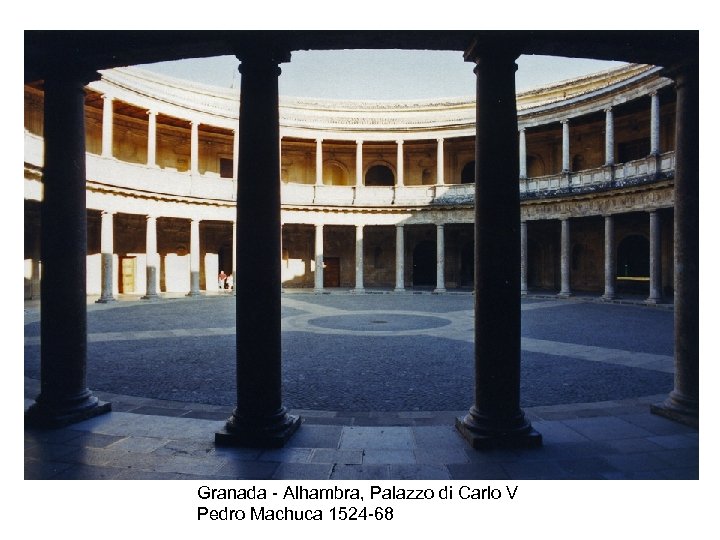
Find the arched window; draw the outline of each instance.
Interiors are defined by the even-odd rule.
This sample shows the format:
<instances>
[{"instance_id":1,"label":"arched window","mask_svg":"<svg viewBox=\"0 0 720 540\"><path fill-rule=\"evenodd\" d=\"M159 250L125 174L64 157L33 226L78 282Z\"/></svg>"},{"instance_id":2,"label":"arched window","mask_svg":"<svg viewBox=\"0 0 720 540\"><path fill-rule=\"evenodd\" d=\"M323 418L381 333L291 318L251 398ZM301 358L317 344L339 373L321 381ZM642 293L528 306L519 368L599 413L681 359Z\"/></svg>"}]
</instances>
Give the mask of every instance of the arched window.
<instances>
[{"instance_id":1,"label":"arched window","mask_svg":"<svg viewBox=\"0 0 720 540\"><path fill-rule=\"evenodd\" d=\"M546 174L546 170L544 162L541 157L533 155L529 155L527 158L527 171L528 177L534 177L543 176Z\"/></svg>"},{"instance_id":2,"label":"arched window","mask_svg":"<svg viewBox=\"0 0 720 540\"><path fill-rule=\"evenodd\" d=\"M328 185L349 185L348 179L349 175L345 167L338 162L333 161L329 161L323 164L323 184Z\"/></svg>"},{"instance_id":3,"label":"arched window","mask_svg":"<svg viewBox=\"0 0 720 540\"><path fill-rule=\"evenodd\" d=\"M572 171L581 171L585 169L585 161L584 156L580 154L577 154L573 156L572 163Z\"/></svg>"},{"instance_id":4,"label":"arched window","mask_svg":"<svg viewBox=\"0 0 720 540\"><path fill-rule=\"evenodd\" d=\"M475 181L475 161L469 161L463 168L461 174L461 184L474 183Z\"/></svg>"},{"instance_id":5,"label":"arched window","mask_svg":"<svg viewBox=\"0 0 720 540\"><path fill-rule=\"evenodd\" d=\"M395 182L394 173L388 166L382 165L374 165L368 169L365 175L365 186L393 186Z\"/></svg>"}]
</instances>

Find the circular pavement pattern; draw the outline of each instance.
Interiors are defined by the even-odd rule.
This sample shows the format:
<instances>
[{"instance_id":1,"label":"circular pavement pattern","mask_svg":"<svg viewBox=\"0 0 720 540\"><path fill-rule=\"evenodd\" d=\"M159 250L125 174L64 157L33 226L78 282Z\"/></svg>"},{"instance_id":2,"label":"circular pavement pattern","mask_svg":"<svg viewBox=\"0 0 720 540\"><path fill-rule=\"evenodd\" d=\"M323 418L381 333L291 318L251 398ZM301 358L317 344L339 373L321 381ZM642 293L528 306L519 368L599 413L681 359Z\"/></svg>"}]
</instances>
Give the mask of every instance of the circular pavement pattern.
<instances>
[{"instance_id":1,"label":"circular pavement pattern","mask_svg":"<svg viewBox=\"0 0 720 540\"><path fill-rule=\"evenodd\" d=\"M308 320L308 324L322 328L355 332L401 332L437 328L448 325L452 322L448 319L442 318L436 316L414 315L378 311L378 312L319 317Z\"/></svg>"}]
</instances>

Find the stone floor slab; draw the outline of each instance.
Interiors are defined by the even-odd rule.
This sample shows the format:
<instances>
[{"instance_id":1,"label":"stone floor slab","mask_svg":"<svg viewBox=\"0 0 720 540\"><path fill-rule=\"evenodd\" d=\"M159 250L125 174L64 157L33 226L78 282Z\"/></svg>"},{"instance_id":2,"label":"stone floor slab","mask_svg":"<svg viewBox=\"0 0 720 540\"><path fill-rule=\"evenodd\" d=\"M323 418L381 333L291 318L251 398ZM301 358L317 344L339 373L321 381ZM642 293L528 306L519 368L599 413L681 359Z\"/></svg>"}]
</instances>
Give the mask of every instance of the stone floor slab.
<instances>
[{"instance_id":1,"label":"stone floor slab","mask_svg":"<svg viewBox=\"0 0 720 540\"><path fill-rule=\"evenodd\" d=\"M402 449L409 450L414 447L414 438L410 427L356 427L343 427L342 436L340 442L340 449L347 449L359 448L370 449L393 449L397 450Z\"/></svg>"}]
</instances>

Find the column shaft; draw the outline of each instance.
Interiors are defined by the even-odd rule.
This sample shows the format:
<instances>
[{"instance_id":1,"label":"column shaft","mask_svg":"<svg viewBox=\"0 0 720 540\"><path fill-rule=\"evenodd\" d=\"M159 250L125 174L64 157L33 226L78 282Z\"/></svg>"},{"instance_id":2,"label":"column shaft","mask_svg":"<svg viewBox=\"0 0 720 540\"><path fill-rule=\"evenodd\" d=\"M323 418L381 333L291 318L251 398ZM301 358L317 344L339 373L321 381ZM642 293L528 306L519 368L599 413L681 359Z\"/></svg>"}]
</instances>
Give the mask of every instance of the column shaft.
<instances>
[{"instance_id":1,"label":"column shaft","mask_svg":"<svg viewBox=\"0 0 720 540\"><path fill-rule=\"evenodd\" d=\"M650 144L650 151L651 155L660 155L660 102L658 92L651 93Z\"/></svg>"},{"instance_id":2,"label":"column shaft","mask_svg":"<svg viewBox=\"0 0 720 540\"><path fill-rule=\"evenodd\" d=\"M605 281L603 299L610 300L615 299L616 260L615 255L615 236L614 215L606 215L604 219L604 273Z\"/></svg>"},{"instance_id":3,"label":"column shaft","mask_svg":"<svg viewBox=\"0 0 720 540\"><path fill-rule=\"evenodd\" d=\"M648 304L656 304L662 302L662 275L661 252L661 219L657 210L649 212L650 253L649 254L650 259L649 264L650 276Z\"/></svg>"},{"instance_id":4,"label":"column shaft","mask_svg":"<svg viewBox=\"0 0 720 540\"><path fill-rule=\"evenodd\" d=\"M362 149L363 141L358 139L356 142L356 177L355 182L357 188L363 185L363 147Z\"/></svg>"},{"instance_id":5,"label":"column shaft","mask_svg":"<svg viewBox=\"0 0 720 540\"><path fill-rule=\"evenodd\" d=\"M323 160L322 145L323 139L316 139L316 185L321 186L323 183Z\"/></svg>"},{"instance_id":6,"label":"column shaft","mask_svg":"<svg viewBox=\"0 0 720 540\"><path fill-rule=\"evenodd\" d=\"M190 168L191 174L195 175L199 174L199 124L197 121L191 121L191 161Z\"/></svg>"},{"instance_id":7,"label":"column shaft","mask_svg":"<svg viewBox=\"0 0 720 540\"><path fill-rule=\"evenodd\" d=\"M515 90L515 56L502 47L487 51L479 46L466 53L466 58L476 63L475 72L477 76L475 169L475 353L475 382L474 403L466 417L457 419L456 427L475 449L500 446L535 446L541 444L541 437L530 425L520 407L520 209L518 176L519 148Z\"/></svg>"},{"instance_id":8,"label":"column shaft","mask_svg":"<svg viewBox=\"0 0 720 540\"><path fill-rule=\"evenodd\" d=\"M527 269L528 258L527 247L527 221L521 221L520 226L520 242L521 264L520 287L521 295L525 296L528 292Z\"/></svg>"},{"instance_id":9,"label":"column shaft","mask_svg":"<svg viewBox=\"0 0 720 540\"><path fill-rule=\"evenodd\" d=\"M570 172L570 127L569 120L566 119L561 122L562 126L562 172Z\"/></svg>"},{"instance_id":10,"label":"column shaft","mask_svg":"<svg viewBox=\"0 0 720 540\"><path fill-rule=\"evenodd\" d=\"M570 279L570 262L571 258L570 249L570 223L568 218L561 219L561 244L560 248L561 266L561 289L558 296L567 297L571 296Z\"/></svg>"},{"instance_id":11,"label":"column shaft","mask_svg":"<svg viewBox=\"0 0 720 540\"><path fill-rule=\"evenodd\" d=\"M200 294L200 247L199 220L193 219L190 224L190 290L187 296L195 296Z\"/></svg>"},{"instance_id":12,"label":"column shaft","mask_svg":"<svg viewBox=\"0 0 720 540\"><path fill-rule=\"evenodd\" d=\"M404 184L404 160L403 149L404 141L398 139L397 144L397 180L396 185L401 188Z\"/></svg>"},{"instance_id":13,"label":"column shaft","mask_svg":"<svg viewBox=\"0 0 720 540\"><path fill-rule=\"evenodd\" d=\"M519 132L519 162L520 178L527 178L527 160L526 137L526 133L525 128L521 128Z\"/></svg>"},{"instance_id":14,"label":"column shaft","mask_svg":"<svg viewBox=\"0 0 720 540\"><path fill-rule=\"evenodd\" d=\"M96 302L103 303L111 302L115 300L113 293L114 285L113 258L114 249L113 212L102 211L101 216L101 296Z\"/></svg>"},{"instance_id":15,"label":"column shaft","mask_svg":"<svg viewBox=\"0 0 720 540\"><path fill-rule=\"evenodd\" d=\"M158 279L159 257L157 250L157 217L149 215L146 218L146 293L143 299L152 299L158 297Z\"/></svg>"},{"instance_id":16,"label":"column shaft","mask_svg":"<svg viewBox=\"0 0 720 540\"><path fill-rule=\"evenodd\" d=\"M404 283L404 259L405 255L404 242L404 226L399 223L396 227L396 282L395 291L399 292L405 290Z\"/></svg>"},{"instance_id":17,"label":"column shaft","mask_svg":"<svg viewBox=\"0 0 720 540\"><path fill-rule=\"evenodd\" d=\"M278 88L279 62L289 58L288 54L276 56L268 43L258 43L237 56L241 59L241 73L237 210L237 256L247 264L237 265L234 280L236 291L236 327L237 405L224 430L216 434L216 443L245 446L275 447L283 445L299 425L299 419L288 415L282 405L281 351L281 219L280 206L279 119Z\"/></svg>"},{"instance_id":18,"label":"column shaft","mask_svg":"<svg viewBox=\"0 0 720 540\"><path fill-rule=\"evenodd\" d=\"M113 156L113 98L107 95L103 95L103 111L102 134L102 157L112 158Z\"/></svg>"},{"instance_id":19,"label":"column shaft","mask_svg":"<svg viewBox=\"0 0 720 540\"><path fill-rule=\"evenodd\" d=\"M614 165L615 161L614 152L615 141L614 134L614 121L612 108L608 108L605 110L606 116L605 147L605 165L608 166Z\"/></svg>"},{"instance_id":20,"label":"column shaft","mask_svg":"<svg viewBox=\"0 0 720 540\"><path fill-rule=\"evenodd\" d=\"M315 226L315 291L322 291L324 287L324 268L323 253L324 247L323 245L324 227L321 223Z\"/></svg>"},{"instance_id":21,"label":"column shaft","mask_svg":"<svg viewBox=\"0 0 720 540\"><path fill-rule=\"evenodd\" d=\"M237 255L237 225L236 221L232 221L232 271L233 285L232 294L236 296L237 282L236 283L237 276L237 270L238 266Z\"/></svg>"},{"instance_id":22,"label":"column shaft","mask_svg":"<svg viewBox=\"0 0 720 540\"><path fill-rule=\"evenodd\" d=\"M147 160L147 165L151 167L156 167L157 165L156 161L157 133L157 111L148 111L148 137Z\"/></svg>"},{"instance_id":23,"label":"column shaft","mask_svg":"<svg viewBox=\"0 0 720 540\"><path fill-rule=\"evenodd\" d=\"M444 139L440 137L437 141L437 176L436 185L444 185Z\"/></svg>"},{"instance_id":24,"label":"column shaft","mask_svg":"<svg viewBox=\"0 0 720 540\"><path fill-rule=\"evenodd\" d=\"M434 292L446 292L445 283L445 277L444 273L445 269L445 265L444 224L437 224L437 254L436 287Z\"/></svg>"},{"instance_id":25,"label":"column shaft","mask_svg":"<svg viewBox=\"0 0 720 540\"><path fill-rule=\"evenodd\" d=\"M72 423L110 410L110 404L99 402L86 386L87 339L86 282L87 231L84 108L84 86L88 80L71 79L71 74L66 73L60 77L47 77L44 82L44 138L43 199L41 205L41 252L42 264L40 342L40 393L25 415L27 425L52 427Z\"/></svg>"},{"instance_id":26,"label":"column shaft","mask_svg":"<svg viewBox=\"0 0 720 540\"><path fill-rule=\"evenodd\" d=\"M356 234L355 247L355 267L356 277L355 292L364 292L364 225L356 225L355 230Z\"/></svg>"}]
</instances>

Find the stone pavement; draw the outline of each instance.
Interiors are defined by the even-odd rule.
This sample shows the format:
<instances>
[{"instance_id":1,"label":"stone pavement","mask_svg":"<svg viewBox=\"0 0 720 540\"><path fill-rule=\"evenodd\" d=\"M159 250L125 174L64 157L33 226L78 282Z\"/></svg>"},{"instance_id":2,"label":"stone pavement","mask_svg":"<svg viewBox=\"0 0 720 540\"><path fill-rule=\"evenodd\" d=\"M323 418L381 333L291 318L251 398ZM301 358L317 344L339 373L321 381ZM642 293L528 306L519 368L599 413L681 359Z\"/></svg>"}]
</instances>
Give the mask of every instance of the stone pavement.
<instances>
[{"instance_id":1,"label":"stone pavement","mask_svg":"<svg viewBox=\"0 0 720 540\"><path fill-rule=\"evenodd\" d=\"M448 390L420 379L431 391L393 403L385 410L382 392L363 396L346 385L357 385L357 379L338 381L336 387L318 388L298 379L299 391L286 398L293 413L302 415L303 426L282 450L215 448L214 435L232 411L233 398L213 399L213 384L203 390L203 380L192 382L192 392L173 382L182 391L163 394L163 385L147 386L145 395L127 391L122 370L103 382L101 390L92 379L89 383L102 400L113 402L113 412L55 431L25 430L25 479L695 479L699 477L699 430L649 414L649 405L666 399L668 378L672 375L671 343L662 335L672 313L643 307L591 305L579 300L532 299L523 302L523 376L538 397L522 404L534 427L543 434L544 447L531 450L473 451L453 428L454 418L467 412L470 403L465 396L435 396ZM290 359L305 354L307 344L337 339L333 346L353 344L332 360L350 357L346 370L360 359L384 354L368 347L380 337L407 348L412 341L441 342L441 349L431 350L429 365L448 360L438 355L449 344L458 343L458 355L472 350L471 295L412 296L283 294L283 338L301 352L284 352ZM179 364L178 350L169 345L184 338L183 347L199 342L208 362L208 352L221 338L234 341L232 322L220 308L232 299L203 298L162 303L118 302L111 306L89 304L90 342L97 344L98 361L102 362L100 350L114 343L115 364L129 362L139 352L133 346L159 345L152 352L170 349L170 358L160 366L166 379L181 379L197 371L197 357L187 358L193 370L172 371L172 363ZM38 348L36 304L26 303L26 349L25 406L28 407L40 389L31 364ZM359 394L347 404L369 403L373 412L353 412L362 408L300 406L309 394L328 391L327 401L342 404L343 394ZM451 404L435 411L432 407L397 408L397 403ZM204 309L220 324L199 324L193 317L207 317ZM553 390L546 372L567 381ZM591 380L580 392L572 373ZM442 364L442 369L466 375L458 364ZM389 378L402 359L378 376ZM568 332L569 321L587 319ZM628 331L619 336L613 319ZM381 357L373 369L381 369L388 358ZM126 372L135 370L135 364L124 365ZM419 351L411 351L422 366Z\"/></svg>"}]
</instances>

